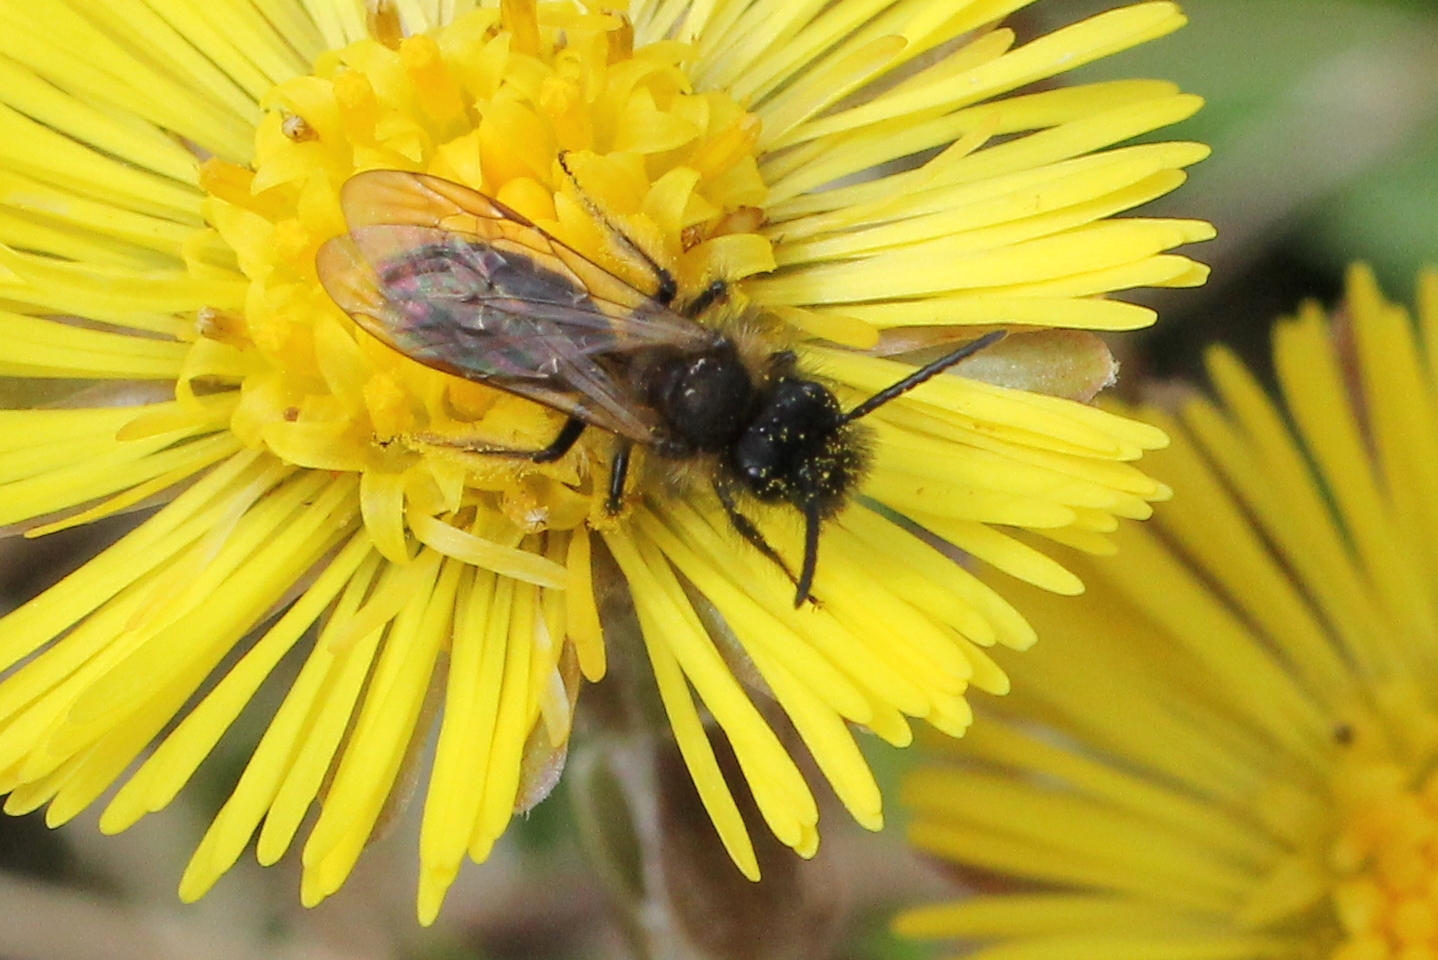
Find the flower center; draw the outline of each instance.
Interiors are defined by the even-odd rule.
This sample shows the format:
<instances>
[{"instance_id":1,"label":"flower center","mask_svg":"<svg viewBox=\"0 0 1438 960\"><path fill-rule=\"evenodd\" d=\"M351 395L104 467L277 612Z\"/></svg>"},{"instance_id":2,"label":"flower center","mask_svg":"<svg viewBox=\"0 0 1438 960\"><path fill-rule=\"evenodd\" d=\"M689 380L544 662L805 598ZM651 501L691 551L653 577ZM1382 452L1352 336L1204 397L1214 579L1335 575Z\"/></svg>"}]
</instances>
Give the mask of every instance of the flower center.
<instances>
[{"instance_id":1,"label":"flower center","mask_svg":"<svg viewBox=\"0 0 1438 960\"><path fill-rule=\"evenodd\" d=\"M769 242L757 233L767 192L754 158L759 122L723 92L695 92L683 68L691 48L667 40L635 48L631 26L621 14L580 12L566 4L508 3L476 10L427 35L405 37L381 15L372 39L321 55L312 74L277 85L263 102L268 112L257 128L253 170L211 159L201 168L207 215L249 281L243 313L204 312L179 391L201 389L205 378L243 382L231 428L243 442L299 467L361 472L366 523L386 556L403 558L405 518L450 514L477 504L490 505L522 532L572 528L601 507L591 466L605 461L612 439L590 429L573 454L551 465L484 456L475 448L543 449L563 426L563 415L540 404L420 365L370 338L327 297L316 274L315 254L323 242L347 231L338 193L352 174L373 169L419 171L458 182L498 200L643 292L656 290L656 264L678 281L681 302L718 276L733 281L774 267Z\"/></svg>"},{"instance_id":2,"label":"flower center","mask_svg":"<svg viewBox=\"0 0 1438 960\"><path fill-rule=\"evenodd\" d=\"M1339 804L1343 825L1331 850L1331 863L1339 879L1333 891L1333 905L1340 925L1341 941L1333 955L1334 960L1417 960L1438 954L1438 770L1415 781L1409 768L1395 762L1370 759L1350 763L1340 777Z\"/></svg>"}]
</instances>

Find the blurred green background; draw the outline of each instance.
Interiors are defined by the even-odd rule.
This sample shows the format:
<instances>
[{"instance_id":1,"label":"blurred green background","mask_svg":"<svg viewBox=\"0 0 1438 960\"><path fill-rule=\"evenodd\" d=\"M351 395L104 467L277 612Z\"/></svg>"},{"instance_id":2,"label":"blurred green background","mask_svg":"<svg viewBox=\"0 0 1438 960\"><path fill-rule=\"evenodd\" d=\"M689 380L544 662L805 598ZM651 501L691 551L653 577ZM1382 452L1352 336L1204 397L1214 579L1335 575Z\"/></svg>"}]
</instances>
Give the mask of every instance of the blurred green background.
<instances>
[{"instance_id":1,"label":"blurred green background","mask_svg":"<svg viewBox=\"0 0 1438 960\"><path fill-rule=\"evenodd\" d=\"M1438 3L1433 0L1189 0L1181 5L1191 20L1184 30L1069 74L1076 81L1142 76L1170 79L1208 102L1194 118L1157 135L1210 143L1214 156L1195 168L1187 185L1148 209L1158 214L1207 218L1219 229L1219 239L1195 249L1195 256L1214 267L1211 282L1201 290L1166 291L1144 299L1161 310L1160 325L1140 338L1140 357L1152 374L1196 374L1201 345L1216 337L1232 342L1257 362L1264 359L1270 320L1311 296L1332 304L1339 296L1345 264L1361 259L1373 264L1390 297L1410 303L1416 272L1422 263L1438 264ZM1114 5L1097 0L1043 0L1028 10L1035 31L1077 20Z\"/></svg>"}]
</instances>

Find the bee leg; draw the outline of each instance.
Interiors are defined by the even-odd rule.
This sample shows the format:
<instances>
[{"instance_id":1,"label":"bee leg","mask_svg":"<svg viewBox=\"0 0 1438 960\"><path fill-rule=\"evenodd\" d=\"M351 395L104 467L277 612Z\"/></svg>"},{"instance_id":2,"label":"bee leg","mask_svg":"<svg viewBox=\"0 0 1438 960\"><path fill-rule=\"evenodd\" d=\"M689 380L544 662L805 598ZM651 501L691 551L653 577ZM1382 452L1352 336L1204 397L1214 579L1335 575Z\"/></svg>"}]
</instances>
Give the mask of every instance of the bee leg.
<instances>
[{"instance_id":1,"label":"bee leg","mask_svg":"<svg viewBox=\"0 0 1438 960\"><path fill-rule=\"evenodd\" d=\"M587 426L587 422L571 416L554 440L548 446L536 450L493 447L432 434L415 434L412 439L438 446L450 447L468 452L501 458L526 459L539 464L551 463L560 459L573 447Z\"/></svg>"},{"instance_id":2,"label":"bee leg","mask_svg":"<svg viewBox=\"0 0 1438 960\"><path fill-rule=\"evenodd\" d=\"M673 274L659 263L631 237L613 223L600 207L583 188L569 166L567 159L568 150L561 150L557 157L559 165L574 186L580 199L590 216L603 226L615 242L637 258L649 269L657 287L651 295L653 299L662 305L669 306L678 294L678 284Z\"/></svg>"},{"instance_id":3,"label":"bee leg","mask_svg":"<svg viewBox=\"0 0 1438 960\"><path fill-rule=\"evenodd\" d=\"M801 607L806 600L812 600L811 592L817 568L817 559L822 520L818 503L812 500L803 502L801 509L806 521L804 554L802 571L796 585L795 609Z\"/></svg>"},{"instance_id":4,"label":"bee leg","mask_svg":"<svg viewBox=\"0 0 1438 960\"><path fill-rule=\"evenodd\" d=\"M698 317L716 303L727 298L729 294L729 285L723 278L714 280L691 301L685 305L682 312L685 317L692 319Z\"/></svg>"},{"instance_id":5,"label":"bee leg","mask_svg":"<svg viewBox=\"0 0 1438 960\"><path fill-rule=\"evenodd\" d=\"M767 541L753 521L740 511L730 489L724 483L714 483L714 490L732 526L747 541L778 567L795 586L799 587L799 580L790 569L785 561Z\"/></svg>"},{"instance_id":6,"label":"bee leg","mask_svg":"<svg viewBox=\"0 0 1438 960\"><path fill-rule=\"evenodd\" d=\"M570 417L550 445L529 455L532 462L541 464L554 462L563 457L575 444L587 426L587 422L576 417Z\"/></svg>"},{"instance_id":7,"label":"bee leg","mask_svg":"<svg viewBox=\"0 0 1438 960\"><path fill-rule=\"evenodd\" d=\"M606 504L606 510L609 515L616 515L621 511L632 447L631 442L626 439L620 438L617 443L611 466L610 482Z\"/></svg>"}]
</instances>

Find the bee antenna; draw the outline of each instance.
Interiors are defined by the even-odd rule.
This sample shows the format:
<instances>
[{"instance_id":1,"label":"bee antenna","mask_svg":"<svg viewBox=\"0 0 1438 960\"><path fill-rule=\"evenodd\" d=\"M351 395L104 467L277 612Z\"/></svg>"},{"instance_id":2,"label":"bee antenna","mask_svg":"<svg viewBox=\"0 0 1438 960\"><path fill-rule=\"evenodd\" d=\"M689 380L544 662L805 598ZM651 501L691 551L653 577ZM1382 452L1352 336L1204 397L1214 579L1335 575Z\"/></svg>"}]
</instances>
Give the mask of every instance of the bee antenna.
<instances>
[{"instance_id":1,"label":"bee antenna","mask_svg":"<svg viewBox=\"0 0 1438 960\"><path fill-rule=\"evenodd\" d=\"M816 500L810 499L803 502L801 509L805 518L805 536L803 561L794 604L797 610L809 599L817 568L817 558L822 522L819 504Z\"/></svg>"},{"instance_id":2,"label":"bee antenna","mask_svg":"<svg viewBox=\"0 0 1438 960\"><path fill-rule=\"evenodd\" d=\"M841 423L848 423L867 415L879 407L899 397L938 374L1004 338L1007 331L997 330L964 345L930 363L870 397L842 416Z\"/></svg>"}]
</instances>

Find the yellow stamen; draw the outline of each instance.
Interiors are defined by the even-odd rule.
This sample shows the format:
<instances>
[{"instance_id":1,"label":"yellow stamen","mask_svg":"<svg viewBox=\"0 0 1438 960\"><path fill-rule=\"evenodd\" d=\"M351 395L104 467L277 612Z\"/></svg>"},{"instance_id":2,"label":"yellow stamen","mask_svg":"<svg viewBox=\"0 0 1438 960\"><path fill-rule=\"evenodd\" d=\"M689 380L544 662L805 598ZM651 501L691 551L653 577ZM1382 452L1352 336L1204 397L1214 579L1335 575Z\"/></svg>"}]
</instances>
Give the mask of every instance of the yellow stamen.
<instances>
[{"instance_id":1,"label":"yellow stamen","mask_svg":"<svg viewBox=\"0 0 1438 960\"><path fill-rule=\"evenodd\" d=\"M385 46L393 50L400 49L404 38L398 6L391 0L369 0L366 5L366 24L369 34Z\"/></svg>"},{"instance_id":2,"label":"yellow stamen","mask_svg":"<svg viewBox=\"0 0 1438 960\"><path fill-rule=\"evenodd\" d=\"M515 52L532 56L537 55L540 50L540 39L536 3L532 0L501 0L501 18L505 28L511 36L511 47Z\"/></svg>"}]
</instances>

